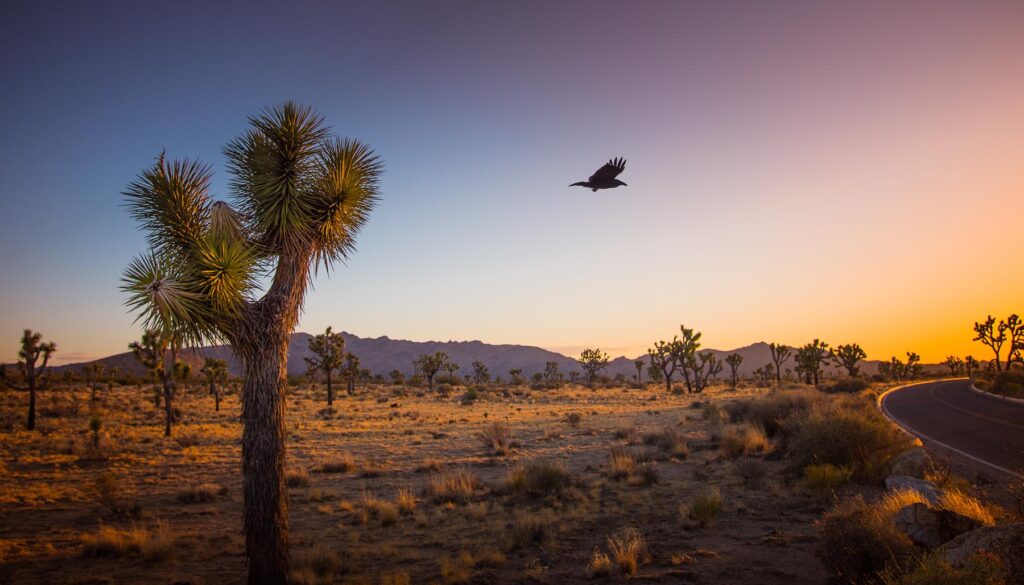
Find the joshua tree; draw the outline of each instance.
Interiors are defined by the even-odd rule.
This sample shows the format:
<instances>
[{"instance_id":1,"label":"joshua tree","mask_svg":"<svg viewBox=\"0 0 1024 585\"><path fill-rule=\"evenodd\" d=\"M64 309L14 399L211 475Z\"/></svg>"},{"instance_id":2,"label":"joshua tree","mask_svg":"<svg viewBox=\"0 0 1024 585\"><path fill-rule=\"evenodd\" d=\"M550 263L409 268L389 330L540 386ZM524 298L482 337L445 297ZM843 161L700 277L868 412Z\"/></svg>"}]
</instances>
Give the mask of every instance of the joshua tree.
<instances>
[{"instance_id":1,"label":"joshua tree","mask_svg":"<svg viewBox=\"0 0 1024 585\"><path fill-rule=\"evenodd\" d=\"M322 118L311 109L288 102L250 118L250 129L225 147L235 205L212 201L208 193L210 167L190 160L167 162L162 155L126 189L129 210L149 233L150 252L133 261L124 276L132 307L141 312L148 326L180 326L189 342L225 338L243 363L242 421L243 510L249 585L287 583L288 568L287 503L285 481L284 402L288 345L313 272L348 257L377 200L381 162L369 148L354 140L333 138Z\"/></svg>"},{"instance_id":2,"label":"joshua tree","mask_svg":"<svg viewBox=\"0 0 1024 585\"><path fill-rule=\"evenodd\" d=\"M327 406L333 406L333 395L332 374L343 366L343 359L345 342L341 334L332 332L332 327L328 326L323 334L319 334L310 339L308 347L314 356L305 358L310 376L323 371L326 381Z\"/></svg>"},{"instance_id":3,"label":"joshua tree","mask_svg":"<svg viewBox=\"0 0 1024 585\"><path fill-rule=\"evenodd\" d=\"M716 377L723 370L723 364L710 352L706 352L698 355L690 354L687 359L688 369L693 375L693 385L691 390L688 382L688 389L694 393L701 393L707 386L710 379Z\"/></svg>"},{"instance_id":4,"label":"joshua tree","mask_svg":"<svg viewBox=\"0 0 1024 585\"><path fill-rule=\"evenodd\" d=\"M694 377L701 375L697 372L698 362L696 354L701 345L700 340L702 334L694 329L687 329L684 324L680 326L682 337L675 346L674 351L674 357L679 363L688 392L694 392L695 386L699 386L699 382L695 380L691 380L691 371Z\"/></svg>"},{"instance_id":5,"label":"joshua tree","mask_svg":"<svg viewBox=\"0 0 1024 585\"><path fill-rule=\"evenodd\" d=\"M393 385L403 385L405 382L405 375L399 370L396 369L391 371L390 375L391 381Z\"/></svg>"},{"instance_id":6,"label":"joshua tree","mask_svg":"<svg viewBox=\"0 0 1024 585\"><path fill-rule=\"evenodd\" d=\"M754 371L754 374L760 379L762 386L766 387L769 386L774 376L773 363L768 363Z\"/></svg>"},{"instance_id":7,"label":"joshua tree","mask_svg":"<svg viewBox=\"0 0 1024 585\"><path fill-rule=\"evenodd\" d=\"M100 362L95 362L84 366L83 365L82 369L90 383L91 395L90 399L94 402L97 398L97 392L100 379L106 367Z\"/></svg>"},{"instance_id":8,"label":"joshua tree","mask_svg":"<svg viewBox=\"0 0 1024 585\"><path fill-rule=\"evenodd\" d=\"M147 330L143 335L141 341L129 343L129 348L141 364L148 370L153 373L154 377L162 387L165 416L165 436L170 436L173 416L172 404L173 390L172 372L168 370L167 366L170 362L172 370L177 361L178 341L174 335L160 330Z\"/></svg>"},{"instance_id":9,"label":"joshua tree","mask_svg":"<svg viewBox=\"0 0 1024 585\"><path fill-rule=\"evenodd\" d=\"M341 373L346 383L346 391L349 396L354 395L357 381L361 380L363 372L360 368L360 359L352 353L345 352L344 355L344 362L341 369Z\"/></svg>"},{"instance_id":10,"label":"joshua tree","mask_svg":"<svg viewBox=\"0 0 1024 585\"><path fill-rule=\"evenodd\" d=\"M828 348L828 344L815 339L811 342L798 349L795 358L798 372L802 373L805 379L807 384L818 384L821 376L821 365L829 357Z\"/></svg>"},{"instance_id":11,"label":"joshua tree","mask_svg":"<svg viewBox=\"0 0 1024 585\"><path fill-rule=\"evenodd\" d=\"M482 384L486 383L490 380L490 376L486 366L483 362L477 361L472 362L474 381L478 384Z\"/></svg>"},{"instance_id":12,"label":"joshua tree","mask_svg":"<svg viewBox=\"0 0 1024 585\"><path fill-rule=\"evenodd\" d=\"M654 346L648 350L648 355L651 369L660 372L666 384L666 391L671 392L672 386L672 379L680 364L678 358L679 352L681 346L677 336L671 342L661 341L655 342Z\"/></svg>"},{"instance_id":13,"label":"joshua tree","mask_svg":"<svg viewBox=\"0 0 1024 585\"><path fill-rule=\"evenodd\" d=\"M866 358L866 353L857 343L845 344L837 346L830 352L830 356L833 362L838 366L845 368L850 377L856 377L859 371L858 362Z\"/></svg>"},{"instance_id":14,"label":"joshua tree","mask_svg":"<svg viewBox=\"0 0 1024 585\"><path fill-rule=\"evenodd\" d=\"M25 328L21 341L21 348L18 355L17 368L20 374L21 382L16 382L8 376L6 366L0 364L0 382L7 386L20 390L27 390L29 394L29 402L26 426L27 430L35 430L35 420L36 390L45 388L49 380L47 373L47 364L52 354L56 352L56 344L52 342L42 343L42 335ZM36 365L41 357L41 364Z\"/></svg>"},{"instance_id":15,"label":"joshua tree","mask_svg":"<svg viewBox=\"0 0 1024 585\"><path fill-rule=\"evenodd\" d=\"M220 398L219 385L225 383L228 377L228 366L225 360L217 358L205 358L203 366L200 371L208 384L210 393L215 399L215 411L219 411Z\"/></svg>"},{"instance_id":16,"label":"joshua tree","mask_svg":"<svg viewBox=\"0 0 1024 585\"><path fill-rule=\"evenodd\" d=\"M964 359L964 368L968 377L973 379L973 372L979 368L979 362L972 355L967 355Z\"/></svg>"},{"instance_id":17,"label":"joshua tree","mask_svg":"<svg viewBox=\"0 0 1024 585\"><path fill-rule=\"evenodd\" d=\"M1019 362L1024 364L1024 321L1016 313L1007 318L1007 329L1009 345L1009 350L1006 362L1006 369L1010 369L1011 365L1015 362Z\"/></svg>"},{"instance_id":18,"label":"joshua tree","mask_svg":"<svg viewBox=\"0 0 1024 585\"><path fill-rule=\"evenodd\" d=\"M454 363L454 362L449 360L443 368L449 373L449 383L454 386L456 382L455 374L460 368L459 364Z\"/></svg>"},{"instance_id":19,"label":"joshua tree","mask_svg":"<svg viewBox=\"0 0 1024 585\"><path fill-rule=\"evenodd\" d=\"M731 386L734 390L738 383L738 371L744 357L737 353L732 353L725 358L725 363L729 365L731 378Z\"/></svg>"},{"instance_id":20,"label":"joshua tree","mask_svg":"<svg viewBox=\"0 0 1024 585\"><path fill-rule=\"evenodd\" d=\"M1001 354L1002 348L1007 340L1007 331L1008 327L1006 322L1001 320L996 324L995 318L989 315L984 323L975 322L974 329L976 335L972 340L981 342L993 351L996 371L1001 371Z\"/></svg>"},{"instance_id":21,"label":"joshua tree","mask_svg":"<svg viewBox=\"0 0 1024 585\"><path fill-rule=\"evenodd\" d=\"M543 373L543 378L548 387L560 388L562 385L563 377L559 369L558 363L555 361L547 361L545 364L545 369Z\"/></svg>"},{"instance_id":22,"label":"joshua tree","mask_svg":"<svg viewBox=\"0 0 1024 585\"><path fill-rule=\"evenodd\" d=\"M771 359L775 367L776 383L781 386L782 380L782 364L792 355L792 349L782 344L770 343L769 348Z\"/></svg>"},{"instance_id":23,"label":"joshua tree","mask_svg":"<svg viewBox=\"0 0 1024 585\"><path fill-rule=\"evenodd\" d=\"M581 357L577 360L584 372L588 386L593 384L593 382L598 373L606 368L610 361L610 356L599 349L584 349L581 353Z\"/></svg>"},{"instance_id":24,"label":"joshua tree","mask_svg":"<svg viewBox=\"0 0 1024 585\"><path fill-rule=\"evenodd\" d=\"M903 378L910 379L915 379L919 377L921 372L920 357L918 354L911 352L906 352L907 358L908 358L903 371Z\"/></svg>"},{"instance_id":25,"label":"joshua tree","mask_svg":"<svg viewBox=\"0 0 1024 585\"><path fill-rule=\"evenodd\" d=\"M660 384L664 378L662 370L657 367L653 365L647 365L647 371L648 379L655 384Z\"/></svg>"},{"instance_id":26,"label":"joshua tree","mask_svg":"<svg viewBox=\"0 0 1024 585\"><path fill-rule=\"evenodd\" d=\"M434 354L421 354L414 363L414 368L426 377L428 384L428 390L432 391L432 385L434 377L449 361L448 356L443 352L437 352Z\"/></svg>"},{"instance_id":27,"label":"joshua tree","mask_svg":"<svg viewBox=\"0 0 1024 585\"><path fill-rule=\"evenodd\" d=\"M642 387L642 374L645 363L642 359L636 359L633 363L637 371L636 378L636 382L638 387Z\"/></svg>"},{"instance_id":28,"label":"joshua tree","mask_svg":"<svg viewBox=\"0 0 1024 585\"><path fill-rule=\"evenodd\" d=\"M964 364L964 360L956 356L951 355L947 357L943 363L945 365L950 369L950 376L957 376L963 368Z\"/></svg>"},{"instance_id":29,"label":"joshua tree","mask_svg":"<svg viewBox=\"0 0 1024 585\"><path fill-rule=\"evenodd\" d=\"M510 369L509 372L511 383L512 385L517 386L521 385L523 382L522 373L522 369Z\"/></svg>"}]
</instances>

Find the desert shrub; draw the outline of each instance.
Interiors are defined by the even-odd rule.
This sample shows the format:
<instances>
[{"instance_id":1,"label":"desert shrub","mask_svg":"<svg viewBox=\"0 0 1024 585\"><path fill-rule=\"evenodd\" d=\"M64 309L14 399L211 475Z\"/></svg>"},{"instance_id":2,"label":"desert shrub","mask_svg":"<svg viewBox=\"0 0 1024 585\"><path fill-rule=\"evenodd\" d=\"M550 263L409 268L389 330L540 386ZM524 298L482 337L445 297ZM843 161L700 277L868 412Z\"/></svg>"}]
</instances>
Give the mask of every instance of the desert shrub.
<instances>
[{"instance_id":1,"label":"desert shrub","mask_svg":"<svg viewBox=\"0 0 1024 585\"><path fill-rule=\"evenodd\" d=\"M472 404L480 398L480 393L476 388L470 388L458 399L462 405L467 405Z\"/></svg>"},{"instance_id":2,"label":"desert shrub","mask_svg":"<svg viewBox=\"0 0 1024 585\"><path fill-rule=\"evenodd\" d=\"M382 499L376 497L369 492L364 491L361 503L366 514L363 520L378 519L383 526L389 526L394 524L398 521L400 514L396 505Z\"/></svg>"},{"instance_id":3,"label":"desert shrub","mask_svg":"<svg viewBox=\"0 0 1024 585\"><path fill-rule=\"evenodd\" d=\"M507 455L511 450L512 441L511 438L511 430L508 425L498 422L494 422L484 427L480 432L478 436L484 444L485 448L490 449L495 455Z\"/></svg>"},{"instance_id":4,"label":"desert shrub","mask_svg":"<svg viewBox=\"0 0 1024 585\"><path fill-rule=\"evenodd\" d=\"M867 504L860 496L841 503L827 513L819 524L822 540L820 556L827 569L846 582L854 584L870 583L876 581L884 570L907 565L913 554L913 543L889 519Z\"/></svg>"},{"instance_id":5,"label":"desert shrub","mask_svg":"<svg viewBox=\"0 0 1024 585\"><path fill-rule=\"evenodd\" d=\"M367 478L379 477L384 472L385 468L383 464L372 457L369 457L365 459L360 467L360 477Z\"/></svg>"},{"instance_id":6,"label":"desert shrub","mask_svg":"<svg viewBox=\"0 0 1024 585\"><path fill-rule=\"evenodd\" d=\"M723 408L714 403L709 402L703 404L701 408L702 412L702 418L714 426L724 424L729 422L730 416Z\"/></svg>"},{"instance_id":7,"label":"desert shrub","mask_svg":"<svg viewBox=\"0 0 1024 585\"><path fill-rule=\"evenodd\" d=\"M773 437L783 430L783 423L792 416L805 413L822 398L815 391L804 389L795 390L776 390L767 395L757 399L732 403L733 417L758 426L763 429L769 437Z\"/></svg>"},{"instance_id":8,"label":"desert shrub","mask_svg":"<svg viewBox=\"0 0 1024 585\"><path fill-rule=\"evenodd\" d=\"M745 485L755 485L761 482L765 478L767 473L763 462L757 459L744 457L739 459L734 463L734 467L737 473L743 480Z\"/></svg>"},{"instance_id":9,"label":"desert shrub","mask_svg":"<svg viewBox=\"0 0 1024 585\"><path fill-rule=\"evenodd\" d=\"M531 548L541 546L551 536L552 524L551 519L545 514L524 512L514 514L512 521L512 543L515 548Z\"/></svg>"},{"instance_id":10,"label":"desert shrub","mask_svg":"<svg viewBox=\"0 0 1024 585\"><path fill-rule=\"evenodd\" d=\"M993 393L1009 397L1024 398L1024 370L1018 370L999 371L992 380L989 390Z\"/></svg>"},{"instance_id":11,"label":"desert shrub","mask_svg":"<svg viewBox=\"0 0 1024 585\"><path fill-rule=\"evenodd\" d=\"M804 468L803 475L804 484L811 489L821 491L832 491L850 482L852 477L852 472L849 468L843 467L838 467L828 463L824 464L813 464Z\"/></svg>"},{"instance_id":12,"label":"desert shrub","mask_svg":"<svg viewBox=\"0 0 1024 585\"><path fill-rule=\"evenodd\" d=\"M564 465L559 462L547 460L539 460L517 465L510 469L506 481L506 487L512 493L524 494L536 497L542 497L558 494L569 483L569 477Z\"/></svg>"},{"instance_id":13,"label":"desert shrub","mask_svg":"<svg viewBox=\"0 0 1024 585\"><path fill-rule=\"evenodd\" d=\"M215 484L206 483L193 486L178 493L176 498L178 502L186 504L204 503L212 501L219 495L226 493L226 488Z\"/></svg>"},{"instance_id":14,"label":"desert shrub","mask_svg":"<svg viewBox=\"0 0 1024 585\"><path fill-rule=\"evenodd\" d=\"M329 474L338 473L346 473L352 471L356 468L355 458L351 454L343 453L336 458L331 460L322 462L316 469L321 473Z\"/></svg>"},{"instance_id":15,"label":"desert shrub","mask_svg":"<svg viewBox=\"0 0 1024 585\"><path fill-rule=\"evenodd\" d=\"M636 458L635 454L628 450L620 447L612 448L609 455L608 470L609 477L613 479L625 479L632 475L636 467Z\"/></svg>"},{"instance_id":16,"label":"desert shrub","mask_svg":"<svg viewBox=\"0 0 1024 585\"><path fill-rule=\"evenodd\" d=\"M614 430L613 433L614 438L621 440L624 440L631 444L635 442L637 437L637 430L635 425L625 425Z\"/></svg>"},{"instance_id":17,"label":"desert shrub","mask_svg":"<svg viewBox=\"0 0 1024 585\"><path fill-rule=\"evenodd\" d=\"M913 439L894 426L872 405L862 400L836 401L831 404L817 406L805 415L788 420L786 433L791 434L788 444L788 451L796 470L801 470L813 464L829 464L850 469L854 480L858 482L877 482L882 480L889 469L894 458L914 445Z\"/></svg>"},{"instance_id":18,"label":"desert shrub","mask_svg":"<svg viewBox=\"0 0 1024 585\"><path fill-rule=\"evenodd\" d=\"M917 566L909 570L890 568L883 573L880 581L882 585L1004 585L1008 575L999 557L983 552L973 555L962 567L953 567L939 551L926 556Z\"/></svg>"},{"instance_id":19,"label":"desert shrub","mask_svg":"<svg viewBox=\"0 0 1024 585\"><path fill-rule=\"evenodd\" d=\"M151 563L166 560L171 557L173 549L173 539L165 527L161 524L157 524L151 531L134 527L127 529L120 529L109 526L101 525L97 533L83 535L81 539L83 546L83 556L96 557L118 558L128 556L140 556Z\"/></svg>"},{"instance_id":20,"label":"desert shrub","mask_svg":"<svg viewBox=\"0 0 1024 585\"><path fill-rule=\"evenodd\" d=\"M427 485L427 491L434 503L443 503L448 502L463 503L471 499L480 485L479 480L470 472L466 470L454 470L431 475Z\"/></svg>"},{"instance_id":21,"label":"desert shrub","mask_svg":"<svg viewBox=\"0 0 1024 585\"><path fill-rule=\"evenodd\" d=\"M131 498L130 490L126 487L120 478L109 472L104 472L95 479L90 487L85 490L86 495L99 504L114 516L125 518L132 518L140 516L142 511L140 504Z\"/></svg>"},{"instance_id":22,"label":"desert shrub","mask_svg":"<svg viewBox=\"0 0 1024 585\"><path fill-rule=\"evenodd\" d=\"M411 585L411 577L409 573L404 571L402 572L390 572L381 574L379 580L380 585Z\"/></svg>"},{"instance_id":23,"label":"desert shrub","mask_svg":"<svg viewBox=\"0 0 1024 585\"><path fill-rule=\"evenodd\" d=\"M743 423L726 428L720 437L720 448L727 457L733 458L743 455L768 452L771 448L771 444L764 430L750 423Z\"/></svg>"},{"instance_id":24,"label":"desert shrub","mask_svg":"<svg viewBox=\"0 0 1024 585\"><path fill-rule=\"evenodd\" d=\"M608 536L607 540L612 559L619 570L624 575L634 575L640 562L647 556L647 546L646 541L642 534L634 528L626 528L617 534Z\"/></svg>"},{"instance_id":25,"label":"desert shrub","mask_svg":"<svg viewBox=\"0 0 1024 585\"><path fill-rule=\"evenodd\" d=\"M717 487L712 486L697 496L688 504L681 505L679 509L679 514L682 519L694 522L703 529L711 525L717 517L721 510L723 502L721 494Z\"/></svg>"},{"instance_id":26,"label":"desert shrub","mask_svg":"<svg viewBox=\"0 0 1024 585\"><path fill-rule=\"evenodd\" d=\"M572 428L579 428L583 418L581 414L576 412L575 412L565 414L564 421Z\"/></svg>"},{"instance_id":27,"label":"desert shrub","mask_svg":"<svg viewBox=\"0 0 1024 585\"><path fill-rule=\"evenodd\" d=\"M678 459L685 459L689 453L689 449L686 441L682 434L670 429L664 429L657 433L649 434L644 437L644 443L655 446L660 451L670 457Z\"/></svg>"},{"instance_id":28,"label":"desert shrub","mask_svg":"<svg viewBox=\"0 0 1024 585\"><path fill-rule=\"evenodd\" d=\"M286 473L286 485L289 487L308 487L310 484L310 479L308 473L304 470L294 470Z\"/></svg>"},{"instance_id":29,"label":"desert shrub","mask_svg":"<svg viewBox=\"0 0 1024 585\"><path fill-rule=\"evenodd\" d=\"M592 555L587 564L586 575L591 578L609 576L614 568L610 557L599 549L595 548Z\"/></svg>"},{"instance_id":30,"label":"desert shrub","mask_svg":"<svg viewBox=\"0 0 1024 585\"><path fill-rule=\"evenodd\" d=\"M842 393L852 394L860 392L866 389L870 386L869 382L863 378L844 377L846 376L824 381L816 386L820 391L831 394Z\"/></svg>"}]
</instances>

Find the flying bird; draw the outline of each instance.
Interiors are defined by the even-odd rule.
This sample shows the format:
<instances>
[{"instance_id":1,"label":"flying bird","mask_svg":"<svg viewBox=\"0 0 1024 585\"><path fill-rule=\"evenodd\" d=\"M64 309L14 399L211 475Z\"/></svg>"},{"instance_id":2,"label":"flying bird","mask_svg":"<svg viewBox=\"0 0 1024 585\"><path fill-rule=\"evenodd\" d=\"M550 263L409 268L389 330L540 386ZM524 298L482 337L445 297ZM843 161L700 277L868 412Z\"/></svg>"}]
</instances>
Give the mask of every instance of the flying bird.
<instances>
[{"instance_id":1,"label":"flying bird","mask_svg":"<svg viewBox=\"0 0 1024 585\"><path fill-rule=\"evenodd\" d=\"M600 168L585 182L576 182L569 186L579 186L591 188L595 192L600 189L605 189L614 188L620 186L627 186L627 184L616 178L625 168L625 159L620 157L611 160Z\"/></svg>"}]
</instances>

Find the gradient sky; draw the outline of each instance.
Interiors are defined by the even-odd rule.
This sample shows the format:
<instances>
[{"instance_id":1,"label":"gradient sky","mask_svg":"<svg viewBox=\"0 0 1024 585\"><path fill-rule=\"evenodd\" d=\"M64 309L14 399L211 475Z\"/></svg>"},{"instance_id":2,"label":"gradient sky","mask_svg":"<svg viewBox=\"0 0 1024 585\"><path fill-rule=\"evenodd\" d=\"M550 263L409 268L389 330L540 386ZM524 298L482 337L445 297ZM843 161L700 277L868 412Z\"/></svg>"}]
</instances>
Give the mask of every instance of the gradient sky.
<instances>
[{"instance_id":1,"label":"gradient sky","mask_svg":"<svg viewBox=\"0 0 1024 585\"><path fill-rule=\"evenodd\" d=\"M634 356L684 323L702 330L707 346L726 349L765 339L798 345L818 336L834 344L859 341L873 359L914 350L933 362L950 353L986 355L971 339L971 323L985 315L1024 311L1021 223L1024 199L1024 2L568 2L162 3L6 1L0 11L0 360L13 360L22 327L37 329L59 344L58 364L120 352L140 334L117 291L122 268L144 248L143 237L122 206L121 190L165 147L171 157L199 157L215 166L214 195L226 194L222 147L263 107L289 98L316 106L339 133L369 142L386 159L383 198L348 265L316 280L298 330L342 329L364 336L531 344L572 354L585 345ZM596 193L567 186L617 155L628 157L624 188Z\"/></svg>"}]
</instances>

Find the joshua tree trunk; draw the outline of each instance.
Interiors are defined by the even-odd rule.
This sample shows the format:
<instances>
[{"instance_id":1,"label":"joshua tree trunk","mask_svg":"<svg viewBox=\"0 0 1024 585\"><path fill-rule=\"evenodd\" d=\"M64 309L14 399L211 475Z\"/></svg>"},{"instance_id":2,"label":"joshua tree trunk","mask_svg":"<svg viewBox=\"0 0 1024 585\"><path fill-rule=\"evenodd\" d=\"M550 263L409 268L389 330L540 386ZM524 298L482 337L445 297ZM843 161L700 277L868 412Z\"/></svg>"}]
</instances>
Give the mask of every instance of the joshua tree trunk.
<instances>
[{"instance_id":1,"label":"joshua tree trunk","mask_svg":"<svg viewBox=\"0 0 1024 585\"><path fill-rule=\"evenodd\" d=\"M171 429L173 412L172 409L172 395L173 393L171 380L165 376L163 383L163 398L165 413L165 432L164 436L171 437Z\"/></svg>"},{"instance_id":2,"label":"joshua tree trunk","mask_svg":"<svg viewBox=\"0 0 1024 585\"><path fill-rule=\"evenodd\" d=\"M29 430L35 430L36 391L34 379L30 378L29 383L29 407L26 428Z\"/></svg>"},{"instance_id":3,"label":"joshua tree trunk","mask_svg":"<svg viewBox=\"0 0 1024 585\"><path fill-rule=\"evenodd\" d=\"M329 407L333 405L333 391L332 384L331 371L328 369L326 372L326 382L327 400L327 404Z\"/></svg>"},{"instance_id":4,"label":"joshua tree trunk","mask_svg":"<svg viewBox=\"0 0 1024 585\"><path fill-rule=\"evenodd\" d=\"M214 389L215 407L215 412L219 412L219 406L220 402L219 389L215 387Z\"/></svg>"}]
</instances>

